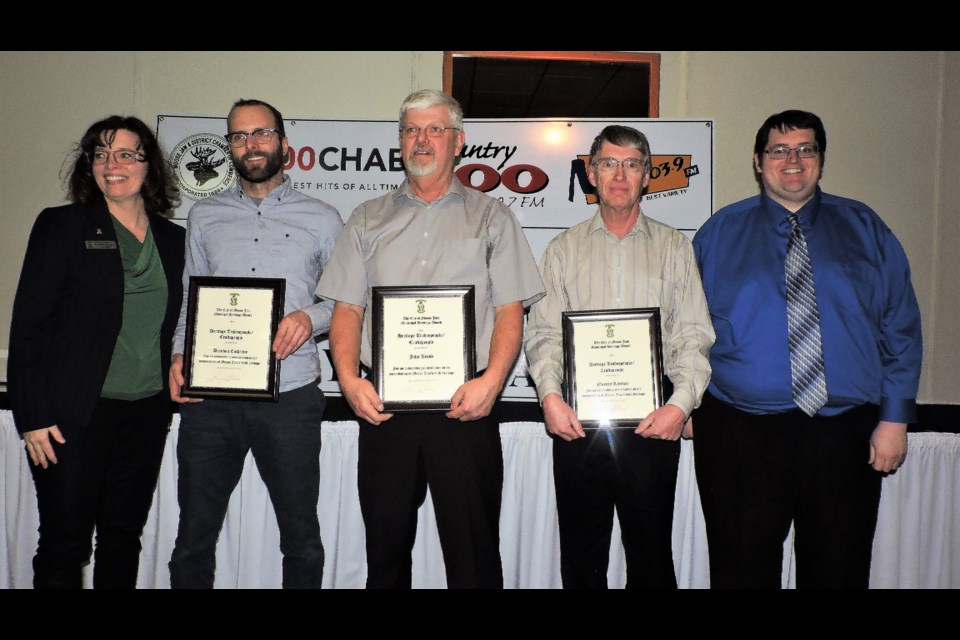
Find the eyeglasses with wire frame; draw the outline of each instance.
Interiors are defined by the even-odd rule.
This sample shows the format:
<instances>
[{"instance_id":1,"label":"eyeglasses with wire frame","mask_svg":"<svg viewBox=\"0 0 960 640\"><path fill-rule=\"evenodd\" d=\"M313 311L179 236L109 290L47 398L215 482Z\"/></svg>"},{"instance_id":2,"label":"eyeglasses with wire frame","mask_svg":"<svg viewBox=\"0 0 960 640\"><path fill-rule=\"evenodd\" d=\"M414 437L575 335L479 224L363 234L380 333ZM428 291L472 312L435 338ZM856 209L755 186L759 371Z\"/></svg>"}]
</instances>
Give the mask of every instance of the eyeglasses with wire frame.
<instances>
[{"instance_id":1,"label":"eyeglasses with wire frame","mask_svg":"<svg viewBox=\"0 0 960 640\"><path fill-rule=\"evenodd\" d=\"M100 165L105 164L111 155L115 162L122 165L130 165L139 162L146 162L146 157L137 151L128 149L119 149L114 151L102 150L95 150L90 155L90 162L94 165Z\"/></svg>"},{"instance_id":2,"label":"eyeglasses with wire frame","mask_svg":"<svg viewBox=\"0 0 960 640\"><path fill-rule=\"evenodd\" d=\"M417 137L421 131L424 131L428 137L435 138L442 136L446 130L460 131L458 127L445 127L437 125L432 125L423 128L411 126L405 127L401 127L400 130L402 137L409 138Z\"/></svg>"},{"instance_id":3,"label":"eyeglasses with wire frame","mask_svg":"<svg viewBox=\"0 0 960 640\"><path fill-rule=\"evenodd\" d=\"M610 157L597 158L594 163L601 172L609 172L614 171L619 167L623 167L624 172L629 173L638 173L645 169L645 162L637 158L628 158L620 160Z\"/></svg>"},{"instance_id":4,"label":"eyeglasses with wire frame","mask_svg":"<svg viewBox=\"0 0 960 640\"><path fill-rule=\"evenodd\" d=\"M231 147L241 147L245 145L249 137L259 144L266 143L273 139L274 135L281 133L276 128L260 128L249 133L243 132L230 132L225 135L226 139Z\"/></svg>"},{"instance_id":5,"label":"eyeglasses with wire frame","mask_svg":"<svg viewBox=\"0 0 960 640\"><path fill-rule=\"evenodd\" d=\"M792 152L796 151L799 158L809 159L818 157L820 153L820 149L818 145L812 144L801 144L794 148L784 145L778 145L764 150L764 152L770 159L777 160L784 160L788 158Z\"/></svg>"}]
</instances>

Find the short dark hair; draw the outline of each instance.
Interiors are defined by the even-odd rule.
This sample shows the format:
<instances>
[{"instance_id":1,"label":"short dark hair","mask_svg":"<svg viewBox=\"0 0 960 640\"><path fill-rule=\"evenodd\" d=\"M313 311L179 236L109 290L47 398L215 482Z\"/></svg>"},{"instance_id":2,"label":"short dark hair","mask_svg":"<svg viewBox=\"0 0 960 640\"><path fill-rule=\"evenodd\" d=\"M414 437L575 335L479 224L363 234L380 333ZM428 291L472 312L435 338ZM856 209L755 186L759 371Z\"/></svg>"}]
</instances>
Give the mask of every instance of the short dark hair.
<instances>
[{"instance_id":1,"label":"short dark hair","mask_svg":"<svg viewBox=\"0 0 960 640\"><path fill-rule=\"evenodd\" d=\"M635 128L621 125L608 125L596 137L591 145L589 163L595 165L597 158L597 154L605 141L617 146L637 149L643 157L644 163L644 172L648 173L651 169L651 154L648 140L644 134Z\"/></svg>"},{"instance_id":2,"label":"short dark hair","mask_svg":"<svg viewBox=\"0 0 960 640\"><path fill-rule=\"evenodd\" d=\"M146 211L161 214L167 212L179 204L179 192L173 179L171 171L157 140L150 128L140 119L130 116L112 115L91 125L78 143L74 152L74 160L67 176L65 186L69 199L74 203L89 205L99 202L103 195L93 176L91 158L96 147L112 144L118 130L126 130L137 136L139 141L137 149L146 159L147 171L140 191Z\"/></svg>"},{"instance_id":3,"label":"short dark hair","mask_svg":"<svg viewBox=\"0 0 960 640\"><path fill-rule=\"evenodd\" d=\"M810 112L799 110L788 110L770 116L759 129L756 136L754 152L762 166L765 148L769 139L769 133L775 129L782 133L794 130L810 129L814 132L815 140L819 147L820 155L820 164L822 169L825 162L825 154L827 143L825 130L822 120L816 115Z\"/></svg>"},{"instance_id":4,"label":"short dark hair","mask_svg":"<svg viewBox=\"0 0 960 640\"><path fill-rule=\"evenodd\" d=\"M285 131L283 117L279 110L267 102L257 99L238 99L232 106L228 115L228 120L233 111L238 108L243 107L259 106L264 107L271 111L275 121L274 127L278 132L281 138L285 137Z\"/></svg>"}]
</instances>

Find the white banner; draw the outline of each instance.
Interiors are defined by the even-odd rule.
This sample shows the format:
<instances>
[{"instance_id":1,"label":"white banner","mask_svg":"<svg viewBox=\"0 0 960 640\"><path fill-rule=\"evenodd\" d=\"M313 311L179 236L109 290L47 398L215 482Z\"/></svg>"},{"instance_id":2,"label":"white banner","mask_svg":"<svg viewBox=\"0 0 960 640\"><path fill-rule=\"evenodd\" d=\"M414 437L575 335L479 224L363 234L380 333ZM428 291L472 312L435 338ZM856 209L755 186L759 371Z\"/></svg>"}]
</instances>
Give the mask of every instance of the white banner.
<instances>
[{"instance_id":1,"label":"white banner","mask_svg":"<svg viewBox=\"0 0 960 640\"><path fill-rule=\"evenodd\" d=\"M565 229L594 215L596 200L586 176L586 160L594 137L608 124L624 124L641 130L650 142L653 165L650 184L641 204L645 214L679 229L691 237L713 211L713 120L624 119L620 120L572 119L476 120L465 120L466 141L456 173L467 184L503 201L516 213L538 262L549 240ZM345 221L357 205L394 189L404 180L396 120L378 121L298 119L284 121L291 155L284 168L298 190L335 206ZM184 220L194 202L229 188L237 181L225 139L226 118L162 115L158 117L158 137L171 162L181 191L182 203L175 218ZM507 399L535 399L522 354L502 396ZM329 356L329 346L322 341L324 392L339 394Z\"/></svg>"}]
</instances>

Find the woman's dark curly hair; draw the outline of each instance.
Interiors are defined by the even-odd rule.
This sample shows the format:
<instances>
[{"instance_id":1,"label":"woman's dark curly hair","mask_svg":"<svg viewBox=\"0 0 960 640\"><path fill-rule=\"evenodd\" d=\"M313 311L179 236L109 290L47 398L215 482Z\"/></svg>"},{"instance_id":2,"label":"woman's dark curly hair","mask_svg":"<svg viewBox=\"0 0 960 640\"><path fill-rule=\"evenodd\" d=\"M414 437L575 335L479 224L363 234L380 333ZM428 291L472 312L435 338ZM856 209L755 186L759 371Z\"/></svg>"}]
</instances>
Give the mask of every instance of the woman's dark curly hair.
<instances>
[{"instance_id":1,"label":"woman's dark curly hair","mask_svg":"<svg viewBox=\"0 0 960 640\"><path fill-rule=\"evenodd\" d=\"M139 138L138 150L146 159L147 171L140 191L147 211L160 214L168 212L179 204L179 194L170 169L156 138L148 126L137 117L112 115L91 125L83 136L74 153L74 160L65 182L65 188L71 202L88 205L99 201L103 195L93 176L91 160L95 148L111 145L118 130L127 130Z\"/></svg>"}]
</instances>

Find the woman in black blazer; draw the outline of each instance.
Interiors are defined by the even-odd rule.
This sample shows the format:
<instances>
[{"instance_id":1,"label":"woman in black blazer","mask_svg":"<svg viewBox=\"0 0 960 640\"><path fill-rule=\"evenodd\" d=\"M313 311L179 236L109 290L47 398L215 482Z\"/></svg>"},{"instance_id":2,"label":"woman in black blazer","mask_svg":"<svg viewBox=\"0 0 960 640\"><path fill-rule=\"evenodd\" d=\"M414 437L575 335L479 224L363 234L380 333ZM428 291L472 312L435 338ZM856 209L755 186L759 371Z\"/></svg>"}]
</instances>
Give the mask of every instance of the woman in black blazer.
<instances>
[{"instance_id":1,"label":"woman in black blazer","mask_svg":"<svg viewBox=\"0 0 960 640\"><path fill-rule=\"evenodd\" d=\"M15 299L10 334L8 385L16 425L24 440L36 486L40 521L38 549L33 561L35 588L81 588L83 566L89 562L93 532L96 527L96 551L93 583L96 588L132 588L136 585L141 536L155 489L171 415L167 381L172 337L181 307L185 230L159 215L170 210L179 196L160 148L151 130L138 118L111 116L90 126L79 144L66 185L72 204L46 209L39 215L32 230Z\"/></svg>"}]
</instances>

